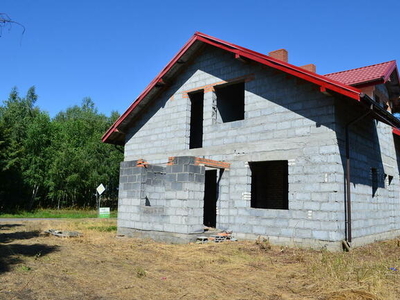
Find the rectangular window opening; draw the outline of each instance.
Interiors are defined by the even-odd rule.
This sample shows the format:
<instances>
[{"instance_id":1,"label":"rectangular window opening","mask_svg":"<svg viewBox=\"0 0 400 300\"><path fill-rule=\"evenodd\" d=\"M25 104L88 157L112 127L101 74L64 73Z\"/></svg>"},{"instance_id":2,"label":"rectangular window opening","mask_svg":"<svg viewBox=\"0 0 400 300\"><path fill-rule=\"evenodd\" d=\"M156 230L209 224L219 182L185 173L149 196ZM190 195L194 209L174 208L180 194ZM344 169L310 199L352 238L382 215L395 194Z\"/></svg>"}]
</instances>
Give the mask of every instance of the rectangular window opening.
<instances>
[{"instance_id":1,"label":"rectangular window opening","mask_svg":"<svg viewBox=\"0 0 400 300\"><path fill-rule=\"evenodd\" d=\"M288 194L289 190L288 181L288 160L282 161L272 161L250 162L251 176L251 207L255 208L276 209L288 209Z\"/></svg>"},{"instance_id":2,"label":"rectangular window opening","mask_svg":"<svg viewBox=\"0 0 400 300\"><path fill-rule=\"evenodd\" d=\"M216 87L217 104L217 108L222 121L223 122L230 122L244 119L245 105L244 96L245 94L244 89L246 83L242 82L226 85L220 87Z\"/></svg>"},{"instance_id":3,"label":"rectangular window opening","mask_svg":"<svg viewBox=\"0 0 400 300\"><path fill-rule=\"evenodd\" d=\"M189 149L200 148L203 146L203 121L204 99L204 91L202 90L189 94L189 96L191 103L190 126L190 132Z\"/></svg>"}]
</instances>

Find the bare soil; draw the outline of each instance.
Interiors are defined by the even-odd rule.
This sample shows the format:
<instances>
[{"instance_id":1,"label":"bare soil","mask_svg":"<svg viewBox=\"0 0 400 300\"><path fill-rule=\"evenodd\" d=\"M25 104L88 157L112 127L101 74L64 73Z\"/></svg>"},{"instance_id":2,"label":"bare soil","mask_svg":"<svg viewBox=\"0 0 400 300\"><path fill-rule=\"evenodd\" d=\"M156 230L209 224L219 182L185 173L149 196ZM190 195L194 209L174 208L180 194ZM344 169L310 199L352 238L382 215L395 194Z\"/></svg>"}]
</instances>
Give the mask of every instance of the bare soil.
<instances>
[{"instance_id":1,"label":"bare soil","mask_svg":"<svg viewBox=\"0 0 400 300\"><path fill-rule=\"evenodd\" d=\"M93 300L110 299L239 299L285 300L300 299L333 300L391 300L400 299L400 242L395 240L371 245L353 250L349 254L271 246L266 240L197 244L173 245L158 243L152 241L117 237L115 230L115 220L78 220L0 221L0 299L89 299ZM48 229L75 230L83 234L79 237L63 238L43 234Z\"/></svg>"}]
</instances>

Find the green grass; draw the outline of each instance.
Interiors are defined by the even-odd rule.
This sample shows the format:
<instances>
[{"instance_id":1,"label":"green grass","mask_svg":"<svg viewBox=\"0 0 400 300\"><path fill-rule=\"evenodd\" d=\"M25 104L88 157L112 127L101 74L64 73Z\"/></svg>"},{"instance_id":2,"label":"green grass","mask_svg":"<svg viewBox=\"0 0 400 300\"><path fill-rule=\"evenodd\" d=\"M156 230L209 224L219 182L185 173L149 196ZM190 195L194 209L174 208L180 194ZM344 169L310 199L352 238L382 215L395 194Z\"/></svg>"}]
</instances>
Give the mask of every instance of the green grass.
<instances>
[{"instance_id":1,"label":"green grass","mask_svg":"<svg viewBox=\"0 0 400 300\"><path fill-rule=\"evenodd\" d=\"M4 214L0 212L0 218L67 218L71 219L88 218L98 218L98 210L90 210L68 209L62 209L58 210L54 209L40 209L32 212L21 211L11 214ZM117 218L117 211L111 211L111 218Z\"/></svg>"},{"instance_id":2,"label":"green grass","mask_svg":"<svg viewBox=\"0 0 400 300\"><path fill-rule=\"evenodd\" d=\"M107 225L109 226L105 225L107 226L92 226L88 227L88 229L93 230L95 230L101 232L112 232L117 231L117 226L113 225Z\"/></svg>"}]
</instances>

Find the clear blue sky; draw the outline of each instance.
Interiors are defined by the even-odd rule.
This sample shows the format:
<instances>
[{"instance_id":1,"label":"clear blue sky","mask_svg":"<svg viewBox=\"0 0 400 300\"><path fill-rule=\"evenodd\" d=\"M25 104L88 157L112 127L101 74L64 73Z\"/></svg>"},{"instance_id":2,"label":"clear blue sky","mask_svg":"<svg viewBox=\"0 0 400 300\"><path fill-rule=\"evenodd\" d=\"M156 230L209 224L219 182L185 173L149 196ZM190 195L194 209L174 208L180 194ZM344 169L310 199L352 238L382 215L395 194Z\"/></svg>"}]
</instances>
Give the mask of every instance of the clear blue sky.
<instances>
[{"instance_id":1,"label":"clear blue sky","mask_svg":"<svg viewBox=\"0 0 400 300\"><path fill-rule=\"evenodd\" d=\"M73 105L80 105L83 97L91 97L100 112L109 115L114 109L122 114L194 33L198 31L263 53L282 48L289 50L289 62L296 65L316 63L318 74L324 74L396 59L400 64L400 42L398 37L400 4L398 0L379 1L357 0L321 0L309 1L305 0L259 1L215 0L189 1L85 0L0 0L0 12L8 14L11 19L24 25L26 29L24 36L20 27L14 24L11 29L3 28L0 40L0 102L7 99L12 87L17 86L22 97L33 84L39 96L37 105L52 116Z\"/></svg>"}]
</instances>

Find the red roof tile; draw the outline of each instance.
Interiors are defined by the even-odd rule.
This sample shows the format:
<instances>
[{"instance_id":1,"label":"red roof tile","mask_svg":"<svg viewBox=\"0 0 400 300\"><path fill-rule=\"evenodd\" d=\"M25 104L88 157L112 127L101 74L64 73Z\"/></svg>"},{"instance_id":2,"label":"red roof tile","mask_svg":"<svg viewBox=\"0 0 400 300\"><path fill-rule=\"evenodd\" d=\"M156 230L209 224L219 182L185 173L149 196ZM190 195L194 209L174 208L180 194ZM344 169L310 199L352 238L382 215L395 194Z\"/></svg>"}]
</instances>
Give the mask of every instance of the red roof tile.
<instances>
[{"instance_id":1,"label":"red roof tile","mask_svg":"<svg viewBox=\"0 0 400 300\"><path fill-rule=\"evenodd\" d=\"M389 77L393 71L396 67L396 63L395 60L363 67L344 71L334 73L326 74L325 76L332 80L340 82L347 85L359 85L363 84L372 83L378 81L386 82Z\"/></svg>"}]
</instances>

